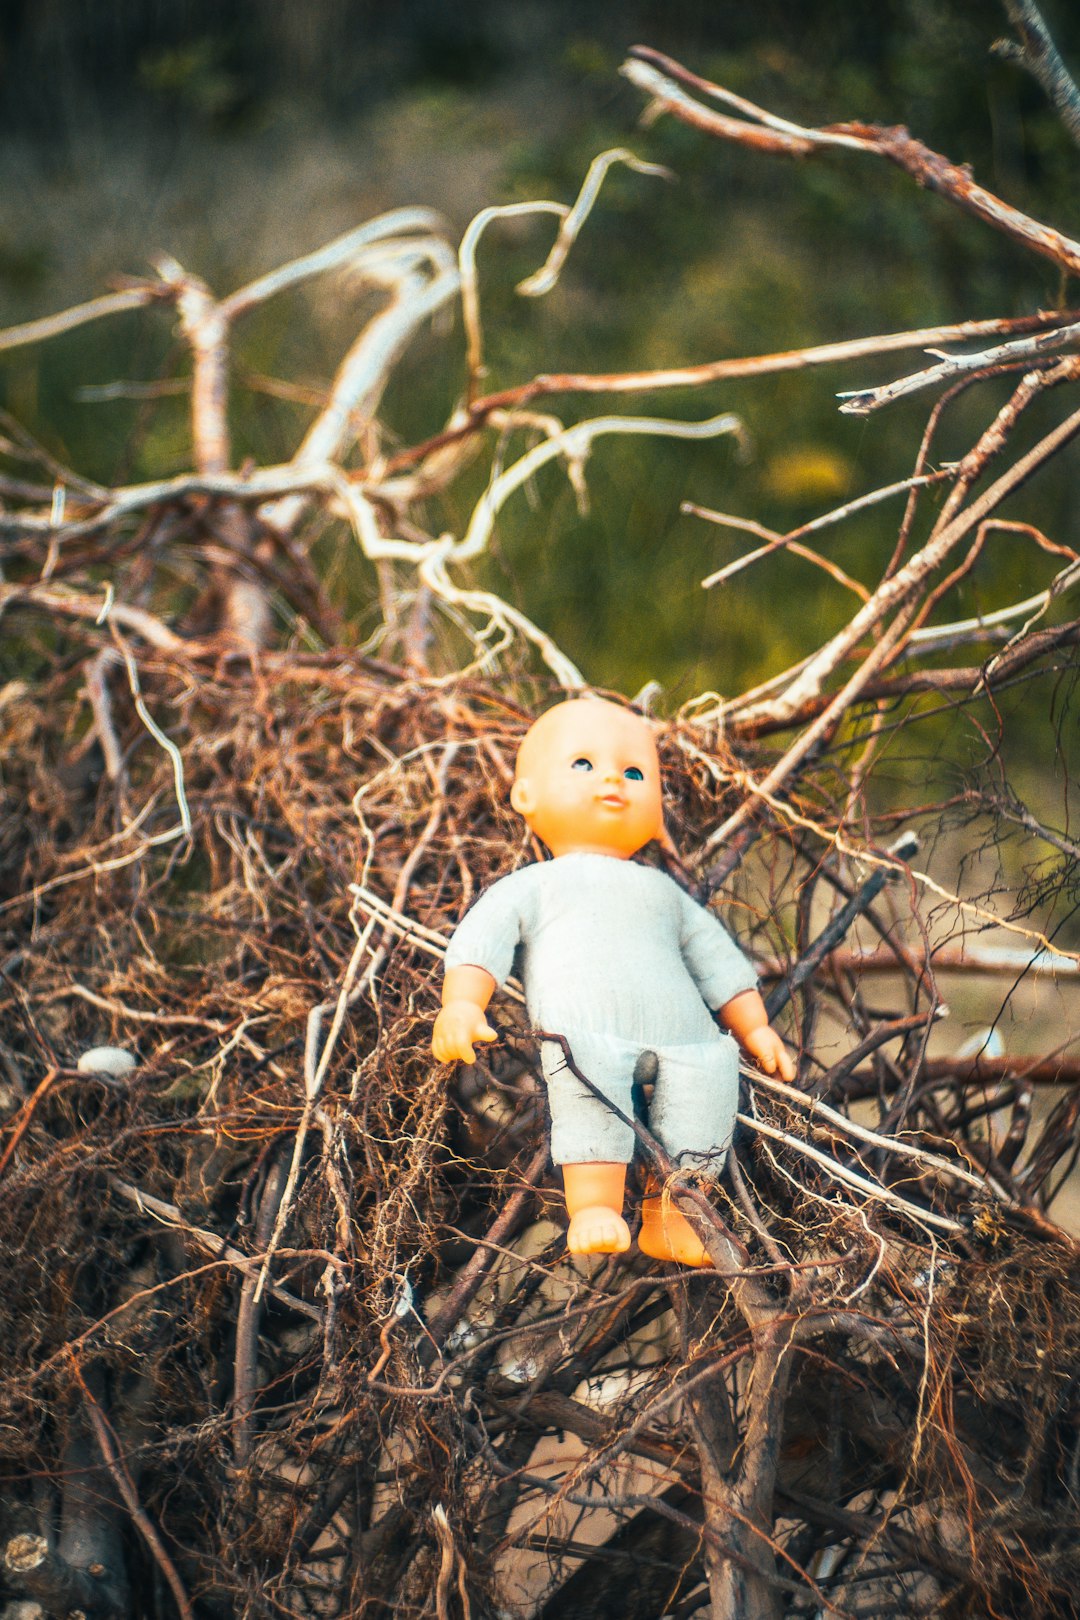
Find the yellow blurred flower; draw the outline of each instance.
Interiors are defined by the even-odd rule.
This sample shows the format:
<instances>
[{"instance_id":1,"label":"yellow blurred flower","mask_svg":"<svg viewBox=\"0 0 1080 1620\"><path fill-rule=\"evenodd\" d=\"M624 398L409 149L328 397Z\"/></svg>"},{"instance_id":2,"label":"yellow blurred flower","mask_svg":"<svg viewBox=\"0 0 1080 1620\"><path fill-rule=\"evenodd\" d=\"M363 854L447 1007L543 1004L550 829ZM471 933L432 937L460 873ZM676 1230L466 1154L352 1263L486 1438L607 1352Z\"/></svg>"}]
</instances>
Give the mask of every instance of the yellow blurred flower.
<instances>
[{"instance_id":1,"label":"yellow blurred flower","mask_svg":"<svg viewBox=\"0 0 1080 1620\"><path fill-rule=\"evenodd\" d=\"M811 444L787 447L768 463L763 479L764 489L769 496L785 502L812 502L839 499L846 495L852 487L853 467L849 460L840 453L826 446Z\"/></svg>"}]
</instances>

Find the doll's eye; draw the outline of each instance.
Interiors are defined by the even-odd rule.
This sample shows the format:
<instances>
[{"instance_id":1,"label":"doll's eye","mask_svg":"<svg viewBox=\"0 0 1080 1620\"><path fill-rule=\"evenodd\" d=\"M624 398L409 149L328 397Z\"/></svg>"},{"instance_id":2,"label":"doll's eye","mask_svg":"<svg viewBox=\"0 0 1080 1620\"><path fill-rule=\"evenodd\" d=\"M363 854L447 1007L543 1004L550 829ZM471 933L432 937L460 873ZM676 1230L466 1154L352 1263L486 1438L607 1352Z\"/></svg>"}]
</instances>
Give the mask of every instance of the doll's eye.
<instances>
[{"instance_id":1,"label":"doll's eye","mask_svg":"<svg viewBox=\"0 0 1080 1620\"><path fill-rule=\"evenodd\" d=\"M625 769L624 774L625 779L635 782L640 782L644 780L644 775L642 770L634 765Z\"/></svg>"},{"instance_id":2,"label":"doll's eye","mask_svg":"<svg viewBox=\"0 0 1080 1620\"><path fill-rule=\"evenodd\" d=\"M572 763L572 770L579 771L590 772L593 768L592 762L586 757L582 756L575 759Z\"/></svg>"}]
</instances>

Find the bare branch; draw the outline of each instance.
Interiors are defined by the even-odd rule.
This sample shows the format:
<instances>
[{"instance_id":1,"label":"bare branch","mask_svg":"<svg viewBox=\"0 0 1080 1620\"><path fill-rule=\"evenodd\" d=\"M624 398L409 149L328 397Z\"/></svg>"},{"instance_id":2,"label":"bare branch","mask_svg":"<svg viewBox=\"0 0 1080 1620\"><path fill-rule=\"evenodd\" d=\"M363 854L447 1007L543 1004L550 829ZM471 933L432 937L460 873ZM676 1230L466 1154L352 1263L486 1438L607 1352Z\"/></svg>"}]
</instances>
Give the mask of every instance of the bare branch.
<instances>
[{"instance_id":1,"label":"bare branch","mask_svg":"<svg viewBox=\"0 0 1080 1620\"><path fill-rule=\"evenodd\" d=\"M880 387L842 393L837 396L844 401L840 408L842 414L865 415L895 401L972 371L984 371L991 376L997 368L1016 363L1026 363L1080 342L1080 323L1073 323L1058 329L971 354L943 356L937 365Z\"/></svg>"},{"instance_id":2,"label":"bare branch","mask_svg":"<svg viewBox=\"0 0 1080 1620\"><path fill-rule=\"evenodd\" d=\"M817 695L821 685L873 625L879 623L892 607L900 607L960 542L1080 430L1080 412L1076 412L1039 442L1036 447L1001 474L992 486L955 517L947 509L924 549L882 584L846 627L813 657L786 690L783 697L745 710L740 718L752 723L756 719L776 720L793 714L801 703ZM1052 374L1032 374L987 430L969 458L973 464L985 465L1016 417L1042 389L1059 378ZM857 677L845 689L845 706L875 671L867 659ZM774 770L766 785L770 792L784 779ZM807 732L796 747L804 751L813 740ZM1064 362L1061 380L1072 375L1071 362ZM821 732L827 723L817 722Z\"/></svg>"},{"instance_id":3,"label":"bare branch","mask_svg":"<svg viewBox=\"0 0 1080 1620\"><path fill-rule=\"evenodd\" d=\"M1004 40L994 43L994 52L1031 73L1056 108L1074 141L1080 144L1080 91L1064 64L1034 0L1004 0L1005 8L1013 25L1020 37L1020 45Z\"/></svg>"},{"instance_id":4,"label":"bare branch","mask_svg":"<svg viewBox=\"0 0 1080 1620\"><path fill-rule=\"evenodd\" d=\"M679 65L661 57L666 73L651 66L660 54L637 46L621 71L650 97L654 106L706 132L748 147L800 157L822 149L839 146L883 156L909 174L921 186L942 195L955 206L1073 274L1080 272L1080 243L1016 210L973 181L968 171L932 151L902 128L855 123L836 125L826 129L807 129L787 123L782 130L751 120L759 111L745 104L748 117L733 119L710 111L679 88L671 76ZM697 79L696 87L716 96L729 96L722 88Z\"/></svg>"},{"instance_id":5,"label":"bare branch","mask_svg":"<svg viewBox=\"0 0 1080 1620\"><path fill-rule=\"evenodd\" d=\"M144 307L167 296L165 290L149 285L140 285L105 295L51 316L0 331L0 352L13 348L47 340L93 320Z\"/></svg>"}]
</instances>

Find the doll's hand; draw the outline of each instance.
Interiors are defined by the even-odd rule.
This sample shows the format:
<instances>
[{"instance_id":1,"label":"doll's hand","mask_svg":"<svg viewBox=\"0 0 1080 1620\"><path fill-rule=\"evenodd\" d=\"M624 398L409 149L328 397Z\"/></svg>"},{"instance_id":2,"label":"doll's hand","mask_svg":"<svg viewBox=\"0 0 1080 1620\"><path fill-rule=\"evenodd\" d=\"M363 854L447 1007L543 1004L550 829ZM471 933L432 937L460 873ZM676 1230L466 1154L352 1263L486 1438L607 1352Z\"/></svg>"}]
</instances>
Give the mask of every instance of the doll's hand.
<instances>
[{"instance_id":1,"label":"doll's hand","mask_svg":"<svg viewBox=\"0 0 1080 1620\"><path fill-rule=\"evenodd\" d=\"M763 1070L770 1075L779 1073L780 1078L789 1083L794 1081L796 1076L795 1066L780 1036L767 1024L754 1030L745 1032L741 1037L742 1043L749 1054L756 1059Z\"/></svg>"},{"instance_id":2,"label":"doll's hand","mask_svg":"<svg viewBox=\"0 0 1080 1620\"><path fill-rule=\"evenodd\" d=\"M458 1061L468 1064L475 1063L474 1043L480 1041L488 1043L497 1040L497 1033L488 1023L483 1011L472 1002L456 1001L442 1008L435 1021L432 1039L432 1050L438 1062L445 1063Z\"/></svg>"}]
</instances>

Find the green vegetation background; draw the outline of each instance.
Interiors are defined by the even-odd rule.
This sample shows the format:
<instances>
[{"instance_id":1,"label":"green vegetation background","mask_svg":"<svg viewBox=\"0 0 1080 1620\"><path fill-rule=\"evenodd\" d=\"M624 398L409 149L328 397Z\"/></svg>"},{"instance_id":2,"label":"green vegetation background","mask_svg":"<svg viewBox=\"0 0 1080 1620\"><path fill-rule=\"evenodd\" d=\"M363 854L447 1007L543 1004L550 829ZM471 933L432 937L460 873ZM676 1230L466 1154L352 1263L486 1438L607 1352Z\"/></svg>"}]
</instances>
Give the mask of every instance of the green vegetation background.
<instances>
[{"instance_id":1,"label":"green vegetation background","mask_svg":"<svg viewBox=\"0 0 1080 1620\"><path fill-rule=\"evenodd\" d=\"M813 124L858 119L904 124L1012 202L1069 232L1078 231L1077 153L1032 81L989 54L1007 24L998 0L765 0L753 7L726 0L633 4L622 0L376 4L361 0L24 1L7 7L0 28L3 217L0 223L0 324L9 325L94 295L165 250L222 292L381 211L410 201L435 205L459 228L484 203L543 196L569 201L596 152L620 143L675 170L675 184L614 172L557 291L540 302L515 298L513 283L542 261L551 237L545 221L492 231L481 252L489 383L498 388L544 370L631 370L754 353L937 322L1020 313L1074 298L1054 271L873 160L845 154L801 164L730 148L668 120L640 129L641 98L616 75L627 45L648 42L775 111ZM705 445L601 441L590 464L591 511L582 517L557 469L505 511L486 578L546 626L595 682L631 691L658 677L673 703L703 688L736 692L812 648L850 611L850 597L797 559L776 560L718 592L702 592L699 581L748 542L679 512L688 499L784 529L910 470L927 404L916 401L863 421L838 416L834 391L899 374L898 358L791 377L639 398L613 408L695 417L730 408L744 416L753 448L742 460L729 439ZM185 374L168 315L148 311L0 358L0 401L70 465L105 482L160 475L191 465L183 394L152 402L93 398L94 385ZM362 294L340 281L276 302L239 330L236 383L272 376L324 389L366 306ZM386 425L405 442L437 429L462 387L460 332L434 331L414 345L386 400ZM1029 547L1002 536L943 611L951 618L993 608L1039 588L1050 572ZM279 460L293 450L311 410L255 388L235 392L235 459ZM899 509L890 504L851 523L829 543L829 555L868 583L891 548ZM1075 450L1021 497L1023 510L1057 538L1076 543ZM1003 396L972 392L949 420L938 459L963 450ZM370 610L371 582L352 553L323 556L364 627ZM1080 15L1061 0L1047 0L1044 12L1065 56L1080 65ZM430 520L460 530L483 473L479 468ZM566 417L608 408L608 403L556 403Z\"/></svg>"}]
</instances>

